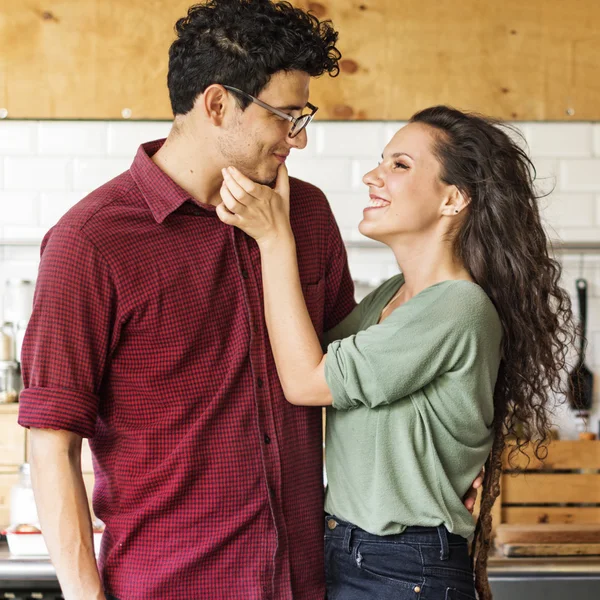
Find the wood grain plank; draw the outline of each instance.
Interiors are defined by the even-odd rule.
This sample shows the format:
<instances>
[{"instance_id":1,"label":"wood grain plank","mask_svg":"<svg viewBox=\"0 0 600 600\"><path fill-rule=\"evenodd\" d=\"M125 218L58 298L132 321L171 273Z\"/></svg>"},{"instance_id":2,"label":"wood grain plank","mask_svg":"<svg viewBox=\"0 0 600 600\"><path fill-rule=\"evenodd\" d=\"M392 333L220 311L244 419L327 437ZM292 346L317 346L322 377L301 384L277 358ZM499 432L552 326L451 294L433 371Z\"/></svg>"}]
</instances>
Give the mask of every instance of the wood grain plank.
<instances>
[{"instance_id":1,"label":"wood grain plank","mask_svg":"<svg viewBox=\"0 0 600 600\"><path fill-rule=\"evenodd\" d=\"M397 0L295 0L297 7L310 8L322 18L331 18L340 33L339 46L344 56L341 73L335 80L325 75L314 83L311 101L321 107L317 119L404 120L423 107L443 103L508 119L529 120L600 120L600 79L598 71L600 4L595 0L572 0L566 11L563 0L506 0L502 3L473 0L423 0L417 3L404 3L399 11ZM0 0L0 107L8 109L9 118L120 119L123 108L130 108L132 119L171 119L166 83L167 57L175 21L185 15L190 0L157 0L150 11L145 0L30 0L25 3L12 0Z\"/></svg>"},{"instance_id":2,"label":"wood grain plank","mask_svg":"<svg viewBox=\"0 0 600 600\"><path fill-rule=\"evenodd\" d=\"M504 504L542 504L575 503L600 503L600 474L546 474L527 473L518 475L502 475L502 500Z\"/></svg>"},{"instance_id":3,"label":"wood grain plank","mask_svg":"<svg viewBox=\"0 0 600 600\"><path fill-rule=\"evenodd\" d=\"M600 524L594 524L525 524L502 524L496 528L497 542L503 544L535 544L542 543L546 544L567 543L595 543L600 544Z\"/></svg>"},{"instance_id":4,"label":"wood grain plank","mask_svg":"<svg viewBox=\"0 0 600 600\"><path fill-rule=\"evenodd\" d=\"M505 556L510 557L543 556L593 556L600 555L600 544L591 543L593 544L531 544L527 545L509 544L502 546L502 551Z\"/></svg>"},{"instance_id":5,"label":"wood grain plank","mask_svg":"<svg viewBox=\"0 0 600 600\"><path fill-rule=\"evenodd\" d=\"M508 450L504 455L503 465L504 469L517 468L531 470L560 470L583 469L600 469L600 441L564 441L560 440L549 443L547 457L542 461L537 459L531 447L526 449L525 454L519 453L511 466L508 461Z\"/></svg>"},{"instance_id":6,"label":"wood grain plank","mask_svg":"<svg viewBox=\"0 0 600 600\"><path fill-rule=\"evenodd\" d=\"M533 524L537 523L564 524L582 524L591 523L600 524L600 507L503 507L501 522L509 524Z\"/></svg>"}]
</instances>

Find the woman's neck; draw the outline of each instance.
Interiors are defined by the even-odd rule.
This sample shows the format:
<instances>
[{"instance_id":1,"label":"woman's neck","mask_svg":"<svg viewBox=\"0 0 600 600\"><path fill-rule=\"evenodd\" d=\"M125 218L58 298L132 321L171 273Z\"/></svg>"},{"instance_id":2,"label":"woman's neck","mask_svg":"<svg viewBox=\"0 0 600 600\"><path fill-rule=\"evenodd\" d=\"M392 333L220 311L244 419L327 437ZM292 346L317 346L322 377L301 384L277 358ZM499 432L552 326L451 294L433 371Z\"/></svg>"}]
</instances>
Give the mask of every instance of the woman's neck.
<instances>
[{"instance_id":1,"label":"woman's neck","mask_svg":"<svg viewBox=\"0 0 600 600\"><path fill-rule=\"evenodd\" d=\"M437 240L422 240L403 243L397 243L391 246L399 266L404 276L404 286L403 302L408 300L432 285L448 280L462 280L473 281L467 269L454 255L451 243Z\"/></svg>"}]
</instances>

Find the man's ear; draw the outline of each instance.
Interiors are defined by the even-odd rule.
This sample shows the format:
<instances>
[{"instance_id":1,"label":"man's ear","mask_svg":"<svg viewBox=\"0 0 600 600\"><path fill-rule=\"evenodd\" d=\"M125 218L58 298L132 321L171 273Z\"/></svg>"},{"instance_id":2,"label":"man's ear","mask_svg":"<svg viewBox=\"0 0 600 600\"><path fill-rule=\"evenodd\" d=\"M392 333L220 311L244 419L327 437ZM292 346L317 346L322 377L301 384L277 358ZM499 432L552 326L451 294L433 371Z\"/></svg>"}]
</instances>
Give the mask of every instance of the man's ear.
<instances>
[{"instance_id":1,"label":"man's ear","mask_svg":"<svg viewBox=\"0 0 600 600\"><path fill-rule=\"evenodd\" d=\"M455 186L449 186L448 192L441 207L441 214L445 216L455 216L460 214L470 203L470 199L460 190Z\"/></svg>"},{"instance_id":2,"label":"man's ear","mask_svg":"<svg viewBox=\"0 0 600 600\"><path fill-rule=\"evenodd\" d=\"M203 114L216 126L221 126L228 111L233 108L231 96L226 91L223 87L217 84L213 84L206 88L203 94L197 97L196 103L199 103Z\"/></svg>"}]
</instances>

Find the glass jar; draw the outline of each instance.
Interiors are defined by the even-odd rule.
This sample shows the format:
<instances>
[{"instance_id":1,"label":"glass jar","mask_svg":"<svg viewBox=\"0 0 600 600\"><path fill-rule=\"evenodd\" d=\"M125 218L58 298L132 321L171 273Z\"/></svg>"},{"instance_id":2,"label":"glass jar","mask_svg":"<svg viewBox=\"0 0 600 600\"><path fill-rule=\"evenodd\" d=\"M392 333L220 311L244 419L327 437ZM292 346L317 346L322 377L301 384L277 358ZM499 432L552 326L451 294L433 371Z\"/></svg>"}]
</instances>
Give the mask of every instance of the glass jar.
<instances>
[{"instance_id":1,"label":"glass jar","mask_svg":"<svg viewBox=\"0 0 600 600\"><path fill-rule=\"evenodd\" d=\"M13 323L9 322L4 322L1 327L0 332L0 361L14 361L16 357L16 332Z\"/></svg>"},{"instance_id":2,"label":"glass jar","mask_svg":"<svg viewBox=\"0 0 600 600\"><path fill-rule=\"evenodd\" d=\"M31 315L35 285L33 281L21 279L6 279L3 292L4 314L4 320L16 323L20 321L28 321Z\"/></svg>"},{"instance_id":3,"label":"glass jar","mask_svg":"<svg viewBox=\"0 0 600 600\"><path fill-rule=\"evenodd\" d=\"M21 388L21 381L19 364L15 361L0 361L0 404L7 403L17 402L19 392Z\"/></svg>"},{"instance_id":4,"label":"glass jar","mask_svg":"<svg viewBox=\"0 0 600 600\"><path fill-rule=\"evenodd\" d=\"M10 497L10 518L11 526L24 525L31 525L39 529L40 527L32 486L30 472L30 466L27 462L20 466L18 483L11 488Z\"/></svg>"}]
</instances>

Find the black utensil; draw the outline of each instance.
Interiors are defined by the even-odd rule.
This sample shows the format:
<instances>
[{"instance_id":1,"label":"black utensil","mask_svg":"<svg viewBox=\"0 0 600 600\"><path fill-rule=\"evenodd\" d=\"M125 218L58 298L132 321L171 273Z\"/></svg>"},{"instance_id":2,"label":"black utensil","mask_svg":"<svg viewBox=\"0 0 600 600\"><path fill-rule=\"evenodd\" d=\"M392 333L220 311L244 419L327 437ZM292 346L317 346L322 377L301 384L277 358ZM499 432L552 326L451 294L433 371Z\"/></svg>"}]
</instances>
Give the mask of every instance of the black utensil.
<instances>
[{"instance_id":1,"label":"black utensil","mask_svg":"<svg viewBox=\"0 0 600 600\"><path fill-rule=\"evenodd\" d=\"M580 335L579 357L576 365L569 375L569 404L573 410L581 412L586 412L591 409L593 402L593 387L594 375L585 364L585 360L587 319L587 293L588 285L587 280L579 277L576 282L578 297L581 330Z\"/></svg>"}]
</instances>

